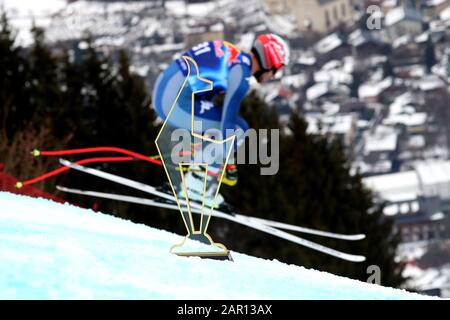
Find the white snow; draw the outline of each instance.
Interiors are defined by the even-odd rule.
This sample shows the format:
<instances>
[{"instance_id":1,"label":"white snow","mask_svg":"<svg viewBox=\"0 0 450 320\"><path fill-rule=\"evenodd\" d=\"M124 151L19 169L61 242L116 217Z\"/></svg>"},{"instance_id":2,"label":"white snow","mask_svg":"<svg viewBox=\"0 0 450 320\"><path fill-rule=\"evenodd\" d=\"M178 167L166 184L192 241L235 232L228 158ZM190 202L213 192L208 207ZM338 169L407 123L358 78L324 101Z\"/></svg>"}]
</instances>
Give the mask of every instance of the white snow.
<instances>
[{"instance_id":1,"label":"white snow","mask_svg":"<svg viewBox=\"0 0 450 320\"><path fill-rule=\"evenodd\" d=\"M429 218L434 221L441 220L445 218L445 214L441 212L438 212L434 214Z\"/></svg>"},{"instance_id":2,"label":"white snow","mask_svg":"<svg viewBox=\"0 0 450 320\"><path fill-rule=\"evenodd\" d=\"M387 26L391 26L403 20L404 19L406 19L414 21L420 21L421 19L420 13L413 9L409 8L400 7L396 7L396 8L390 10L386 13L385 18L385 25Z\"/></svg>"},{"instance_id":3,"label":"white snow","mask_svg":"<svg viewBox=\"0 0 450 320\"><path fill-rule=\"evenodd\" d=\"M195 3L187 4L183 1L178 0L176 1L166 1L165 5L168 11L172 14L176 16L182 16L186 14L191 16L200 17L205 17L218 6L214 1L199 3Z\"/></svg>"},{"instance_id":4,"label":"white snow","mask_svg":"<svg viewBox=\"0 0 450 320\"><path fill-rule=\"evenodd\" d=\"M392 46L393 48L397 48L404 45L408 44L411 40L412 39L411 35L407 34L404 35L394 39L392 42Z\"/></svg>"},{"instance_id":5,"label":"white snow","mask_svg":"<svg viewBox=\"0 0 450 320\"><path fill-rule=\"evenodd\" d=\"M424 161L416 164L415 168L420 178L423 189L422 191L425 196L437 195L444 199L450 198L450 161Z\"/></svg>"},{"instance_id":6,"label":"white snow","mask_svg":"<svg viewBox=\"0 0 450 320\"><path fill-rule=\"evenodd\" d=\"M382 81L378 82L374 82L370 81L363 84L358 88L358 95L360 99L371 98L376 97L392 85L393 81L392 77L387 77Z\"/></svg>"},{"instance_id":7,"label":"white snow","mask_svg":"<svg viewBox=\"0 0 450 320\"><path fill-rule=\"evenodd\" d=\"M408 142L408 147L413 148L421 148L425 147L426 143L425 137L422 135L415 135L411 136Z\"/></svg>"},{"instance_id":8,"label":"white snow","mask_svg":"<svg viewBox=\"0 0 450 320\"><path fill-rule=\"evenodd\" d=\"M405 107L406 107L411 103L415 102L413 95L408 91L396 97L392 104L389 107L389 115L394 115L402 113Z\"/></svg>"},{"instance_id":9,"label":"white snow","mask_svg":"<svg viewBox=\"0 0 450 320\"><path fill-rule=\"evenodd\" d=\"M443 22L444 21L450 20L450 5L449 7L445 9L443 11L442 10L440 14L440 18Z\"/></svg>"},{"instance_id":10,"label":"white snow","mask_svg":"<svg viewBox=\"0 0 450 320\"><path fill-rule=\"evenodd\" d=\"M351 74L347 73L340 69L335 69L333 70L320 70L314 73L314 81L319 82L329 82L329 83L334 85L343 84L351 84L353 79L353 78Z\"/></svg>"},{"instance_id":11,"label":"white snow","mask_svg":"<svg viewBox=\"0 0 450 320\"><path fill-rule=\"evenodd\" d=\"M275 261L264 260L232 251L234 262L182 257L169 253L170 246L182 241L182 236L66 204L62 205L43 199L37 199L0 192L0 299L423 299L427 297L400 290L378 286ZM153 214L150 208L148 214Z\"/></svg>"},{"instance_id":12,"label":"white snow","mask_svg":"<svg viewBox=\"0 0 450 320\"><path fill-rule=\"evenodd\" d=\"M420 183L418 175L415 171L411 170L411 171L380 175L364 178L363 182L366 186L379 194L384 199L392 202L405 201L416 199L420 191Z\"/></svg>"},{"instance_id":13,"label":"white snow","mask_svg":"<svg viewBox=\"0 0 450 320\"><path fill-rule=\"evenodd\" d=\"M39 27L48 27L51 21L51 16L66 6L66 0L38 0L40 1L32 0L0 0L0 8L4 8L12 26L17 30L17 40L21 45L26 46L32 43L32 35L30 31L33 26L33 24Z\"/></svg>"},{"instance_id":14,"label":"white snow","mask_svg":"<svg viewBox=\"0 0 450 320\"><path fill-rule=\"evenodd\" d=\"M427 3L428 6L437 6L441 4L442 4L448 0L428 0Z\"/></svg>"},{"instance_id":15,"label":"white snow","mask_svg":"<svg viewBox=\"0 0 450 320\"><path fill-rule=\"evenodd\" d=\"M401 114L391 115L387 118L383 120L383 124L389 125L402 124L403 124L408 127L422 126L425 125L427 118L427 113L423 112L415 112L417 113L409 114Z\"/></svg>"},{"instance_id":16,"label":"white snow","mask_svg":"<svg viewBox=\"0 0 450 320\"><path fill-rule=\"evenodd\" d=\"M301 54L297 60L297 64L298 63L311 66L315 64L316 63L316 59L312 54L312 53L307 52L309 53Z\"/></svg>"},{"instance_id":17,"label":"white snow","mask_svg":"<svg viewBox=\"0 0 450 320\"><path fill-rule=\"evenodd\" d=\"M415 42L419 43L423 43L427 41L428 41L429 37L429 33L426 31L421 34L415 37Z\"/></svg>"},{"instance_id":18,"label":"white snow","mask_svg":"<svg viewBox=\"0 0 450 320\"><path fill-rule=\"evenodd\" d=\"M445 84L441 78L435 75L430 75L432 76L427 76L423 77L419 80L418 81L418 86L421 91L429 91L438 89L446 87L445 86Z\"/></svg>"},{"instance_id":19,"label":"white snow","mask_svg":"<svg viewBox=\"0 0 450 320\"><path fill-rule=\"evenodd\" d=\"M315 49L316 49L318 53L323 54L330 52L335 49L342 45L343 41L342 40L337 33L334 33L322 39L315 45Z\"/></svg>"},{"instance_id":20,"label":"white snow","mask_svg":"<svg viewBox=\"0 0 450 320\"><path fill-rule=\"evenodd\" d=\"M387 12L385 18L385 25L388 26L392 25L402 20L405 16L405 11L402 7L398 7L393 9L392 9Z\"/></svg>"},{"instance_id":21,"label":"white snow","mask_svg":"<svg viewBox=\"0 0 450 320\"><path fill-rule=\"evenodd\" d=\"M315 84L306 90L306 99L310 101L318 98L324 95L329 91L329 87L328 83L324 82L320 82L320 83Z\"/></svg>"},{"instance_id":22,"label":"white snow","mask_svg":"<svg viewBox=\"0 0 450 320\"><path fill-rule=\"evenodd\" d=\"M393 151L397 148L398 138L398 134L394 129L387 126L379 125L373 133L367 133L364 138L365 142L364 150L365 154L369 154L370 152L387 151Z\"/></svg>"}]
</instances>

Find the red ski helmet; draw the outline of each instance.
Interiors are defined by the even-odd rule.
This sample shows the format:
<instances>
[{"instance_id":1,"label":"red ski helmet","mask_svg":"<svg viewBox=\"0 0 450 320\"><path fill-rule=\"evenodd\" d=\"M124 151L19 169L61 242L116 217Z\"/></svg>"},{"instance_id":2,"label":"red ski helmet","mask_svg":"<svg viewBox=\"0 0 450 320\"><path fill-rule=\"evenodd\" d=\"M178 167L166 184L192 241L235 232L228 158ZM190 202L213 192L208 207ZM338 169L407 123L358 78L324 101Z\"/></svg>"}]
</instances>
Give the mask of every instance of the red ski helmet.
<instances>
[{"instance_id":1,"label":"red ski helmet","mask_svg":"<svg viewBox=\"0 0 450 320\"><path fill-rule=\"evenodd\" d=\"M285 40L277 35L273 34L260 34L256 39L253 44L252 52L256 55L262 69L266 71L272 70L274 73L289 63L289 48Z\"/></svg>"}]
</instances>

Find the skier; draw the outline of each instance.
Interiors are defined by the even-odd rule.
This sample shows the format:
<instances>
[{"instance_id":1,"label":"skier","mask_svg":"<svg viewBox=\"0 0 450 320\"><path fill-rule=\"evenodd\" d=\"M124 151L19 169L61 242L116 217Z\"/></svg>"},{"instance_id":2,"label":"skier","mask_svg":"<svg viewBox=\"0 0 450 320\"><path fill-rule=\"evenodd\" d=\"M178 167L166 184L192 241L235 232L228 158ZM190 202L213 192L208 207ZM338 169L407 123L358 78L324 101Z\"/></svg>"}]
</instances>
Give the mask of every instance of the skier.
<instances>
[{"instance_id":1,"label":"skier","mask_svg":"<svg viewBox=\"0 0 450 320\"><path fill-rule=\"evenodd\" d=\"M202 131L213 129L219 130L226 139L227 128L245 134L238 135L234 150L242 143L249 125L239 114L241 102L249 90L249 82L252 76L260 83L270 81L282 67L288 64L289 56L289 49L287 43L280 37L274 34L261 34L255 39L251 52L243 52L227 41L218 40L201 43L186 52L181 56L187 56L193 59L196 63L200 72L200 76L213 82L213 90L202 92L195 94L194 115L195 121L201 121ZM164 72L159 75L154 86L152 97L153 104L157 114L165 120L185 81L187 70L186 61L180 57L171 63ZM190 170L185 177L186 186L189 191L190 200L202 202L204 176ZM169 118L168 122L172 127L189 129L191 124L191 105L185 102L178 102L176 115ZM216 193L218 181L216 177L208 175L206 179L206 185L205 204L210 206ZM223 182L229 185L234 185L237 181L237 171L235 165L229 165L226 169ZM222 171L221 165L212 165L208 170L215 173ZM224 198L219 194L215 202L216 207L220 206ZM181 194L183 188L178 188L177 192ZM221 106L220 100L224 100Z\"/></svg>"}]
</instances>

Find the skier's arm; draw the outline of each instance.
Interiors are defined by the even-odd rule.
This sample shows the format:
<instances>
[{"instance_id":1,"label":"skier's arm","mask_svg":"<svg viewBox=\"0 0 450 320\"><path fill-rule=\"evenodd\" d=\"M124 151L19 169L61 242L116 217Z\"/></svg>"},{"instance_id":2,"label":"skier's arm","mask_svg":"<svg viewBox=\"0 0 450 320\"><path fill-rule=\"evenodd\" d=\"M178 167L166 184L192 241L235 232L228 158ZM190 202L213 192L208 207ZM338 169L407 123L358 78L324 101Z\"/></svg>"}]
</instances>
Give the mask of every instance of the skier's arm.
<instances>
[{"instance_id":1,"label":"skier's arm","mask_svg":"<svg viewBox=\"0 0 450 320\"><path fill-rule=\"evenodd\" d=\"M240 64L236 64L230 71L228 81L228 88L225 97L222 112L222 124L221 131L226 139L226 130L229 129L234 130L237 122L241 102L247 93L249 88L249 80L251 76L249 69L244 67Z\"/></svg>"}]
</instances>

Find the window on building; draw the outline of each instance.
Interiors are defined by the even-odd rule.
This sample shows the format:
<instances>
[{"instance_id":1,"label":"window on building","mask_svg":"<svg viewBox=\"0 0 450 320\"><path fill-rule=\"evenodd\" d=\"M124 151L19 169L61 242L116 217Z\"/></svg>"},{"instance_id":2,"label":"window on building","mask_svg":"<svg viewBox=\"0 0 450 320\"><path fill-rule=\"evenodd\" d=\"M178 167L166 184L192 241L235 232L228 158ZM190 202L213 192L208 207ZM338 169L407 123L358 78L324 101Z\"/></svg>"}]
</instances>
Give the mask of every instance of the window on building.
<instances>
[{"instance_id":1,"label":"window on building","mask_svg":"<svg viewBox=\"0 0 450 320\"><path fill-rule=\"evenodd\" d=\"M329 28L330 26L330 16L328 10L325 10L325 19L326 27Z\"/></svg>"},{"instance_id":2,"label":"window on building","mask_svg":"<svg viewBox=\"0 0 450 320\"><path fill-rule=\"evenodd\" d=\"M335 21L338 21L338 9L336 5L334 8L333 6L333 13Z\"/></svg>"},{"instance_id":3,"label":"window on building","mask_svg":"<svg viewBox=\"0 0 450 320\"><path fill-rule=\"evenodd\" d=\"M341 7L341 11L342 17L345 17L346 15L346 8L345 4L342 4Z\"/></svg>"},{"instance_id":4,"label":"window on building","mask_svg":"<svg viewBox=\"0 0 450 320\"><path fill-rule=\"evenodd\" d=\"M400 210L401 214L408 214L410 212L410 208L409 203L402 203L400 206Z\"/></svg>"}]
</instances>

